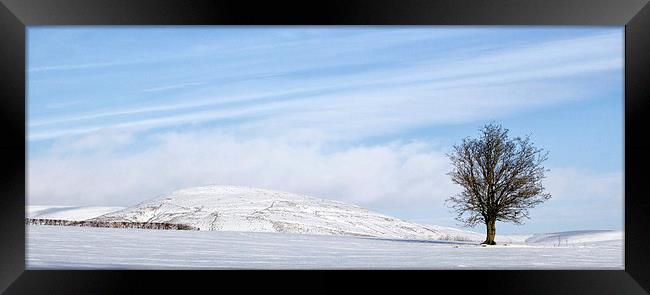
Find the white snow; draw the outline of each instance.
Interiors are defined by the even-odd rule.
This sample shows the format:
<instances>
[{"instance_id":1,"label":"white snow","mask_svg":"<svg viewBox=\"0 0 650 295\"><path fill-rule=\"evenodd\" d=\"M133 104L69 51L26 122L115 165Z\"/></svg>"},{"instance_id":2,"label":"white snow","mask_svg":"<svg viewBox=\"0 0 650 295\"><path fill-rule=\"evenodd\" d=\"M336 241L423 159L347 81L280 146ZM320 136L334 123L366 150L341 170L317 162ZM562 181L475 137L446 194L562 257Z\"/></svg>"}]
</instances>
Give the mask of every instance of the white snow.
<instances>
[{"instance_id":1,"label":"white snow","mask_svg":"<svg viewBox=\"0 0 650 295\"><path fill-rule=\"evenodd\" d=\"M549 244L563 246L585 244L593 242L613 241L624 240L624 231L596 230L583 230L581 231L572 231L552 233L535 234L524 240L528 244Z\"/></svg>"},{"instance_id":2,"label":"white snow","mask_svg":"<svg viewBox=\"0 0 650 295\"><path fill-rule=\"evenodd\" d=\"M540 244L518 244L481 247L476 243L422 240L406 240L358 237L271 233L155 230L51 226L27 226L26 265L28 269L244 269L624 269L623 240L615 240L596 242L586 242L579 245L559 246Z\"/></svg>"},{"instance_id":3,"label":"white snow","mask_svg":"<svg viewBox=\"0 0 650 295\"><path fill-rule=\"evenodd\" d=\"M202 231L153 230L56 226L27 226L27 267L31 269L67 268L72 269L97 268L125 269L248 268L277 269L364 269L368 268L415 269L623 269L623 231L588 230L528 235L496 235L498 245L485 247L478 244L486 238L484 233L434 225L421 225L373 212L358 206L278 191L232 186L207 186L180 190L128 208L110 207L27 206L27 217L55 219L181 223L197 227Z\"/></svg>"},{"instance_id":4,"label":"white snow","mask_svg":"<svg viewBox=\"0 0 650 295\"><path fill-rule=\"evenodd\" d=\"M577 245L591 242L620 241L624 240L624 232L613 230L577 230L575 231L568 231L552 233L518 234L501 234L497 233L495 240L498 244L522 244L557 245L562 246ZM480 242L484 241L486 237L485 233L481 233L477 232L436 225L428 225L427 223L426 227L440 232L442 235L441 239L452 241L463 241Z\"/></svg>"},{"instance_id":5,"label":"white snow","mask_svg":"<svg viewBox=\"0 0 650 295\"><path fill-rule=\"evenodd\" d=\"M373 212L355 205L285 192L236 186L206 186L180 190L140 204L94 218L94 220L109 221L157 222L188 224L202 230L291 233L327 235L366 236L411 239L438 239L442 236L438 231L393 217Z\"/></svg>"},{"instance_id":6,"label":"white snow","mask_svg":"<svg viewBox=\"0 0 650 295\"><path fill-rule=\"evenodd\" d=\"M76 221L80 221L96 217L105 214L123 209L125 207L100 207L96 206L92 207L68 206L26 206L26 218L49 219L56 219Z\"/></svg>"}]
</instances>

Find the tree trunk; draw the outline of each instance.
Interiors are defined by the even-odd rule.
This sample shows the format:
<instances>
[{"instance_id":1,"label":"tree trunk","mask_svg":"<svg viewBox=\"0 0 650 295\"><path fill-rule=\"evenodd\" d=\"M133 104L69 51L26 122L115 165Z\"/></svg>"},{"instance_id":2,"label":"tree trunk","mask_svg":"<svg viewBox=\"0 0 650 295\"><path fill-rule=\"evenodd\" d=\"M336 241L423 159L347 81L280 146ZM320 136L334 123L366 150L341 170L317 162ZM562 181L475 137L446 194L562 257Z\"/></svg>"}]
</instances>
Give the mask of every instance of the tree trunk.
<instances>
[{"instance_id":1,"label":"tree trunk","mask_svg":"<svg viewBox=\"0 0 650 295\"><path fill-rule=\"evenodd\" d=\"M487 222L486 220L487 234L486 239L482 244L492 245L496 245L495 241L494 240L496 233L496 228L495 223L496 225L496 220L488 220Z\"/></svg>"}]
</instances>

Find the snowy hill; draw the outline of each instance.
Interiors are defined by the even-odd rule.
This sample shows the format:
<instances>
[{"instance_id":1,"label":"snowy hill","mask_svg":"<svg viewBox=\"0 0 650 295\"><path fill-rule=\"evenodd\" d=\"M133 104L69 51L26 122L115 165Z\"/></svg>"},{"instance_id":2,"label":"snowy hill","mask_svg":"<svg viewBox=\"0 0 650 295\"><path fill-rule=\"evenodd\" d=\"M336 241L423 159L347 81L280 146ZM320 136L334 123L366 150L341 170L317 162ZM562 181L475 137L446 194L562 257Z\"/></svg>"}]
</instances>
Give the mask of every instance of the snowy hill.
<instances>
[{"instance_id":1,"label":"snowy hill","mask_svg":"<svg viewBox=\"0 0 650 295\"><path fill-rule=\"evenodd\" d=\"M591 243L624 240L624 231L602 230L583 230L581 231L572 231L552 233L535 234L525 240L526 244L542 244L549 245L549 244L562 246L567 245L571 245Z\"/></svg>"},{"instance_id":2,"label":"snowy hill","mask_svg":"<svg viewBox=\"0 0 650 295\"><path fill-rule=\"evenodd\" d=\"M97 207L61 206L26 206L26 217L40 219L56 219L76 221L80 221L96 217L105 214L123 209L125 207Z\"/></svg>"},{"instance_id":3,"label":"snowy hill","mask_svg":"<svg viewBox=\"0 0 650 295\"><path fill-rule=\"evenodd\" d=\"M127 208L91 219L106 221L161 222L187 224L203 230L292 233L326 235L366 236L408 239L439 239L442 233L429 228L392 217L376 213L354 205L284 192L252 188L231 186L205 186L174 191L170 194Z\"/></svg>"},{"instance_id":4,"label":"snowy hill","mask_svg":"<svg viewBox=\"0 0 650 295\"><path fill-rule=\"evenodd\" d=\"M602 242L623 241L625 232L612 230L580 230L578 231L569 231L549 233L521 234L496 234L496 242L499 244L516 244L539 245L566 246L598 243ZM442 234L441 239L452 241L461 241L482 242L485 238L485 233L478 232L436 225L428 225L427 223L426 227L437 231Z\"/></svg>"},{"instance_id":5,"label":"snowy hill","mask_svg":"<svg viewBox=\"0 0 650 295\"><path fill-rule=\"evenodd\" d=\"M380 237L386 238L440 240L481 243L485 238L486 233L436 225L421 225L373 212L355 205L284 192L235 186L207 186L179 190L164 196L130 207L26 206L26 216L30 218L59 219L78 221L85 220L149 222L165 222L191 225L202 230L294 233L305 234ZM616 241L622 241L625 234L621 231L599 230L584 230L527 235L509 235L497 234L496 241L500 244L554 245L567 246Z\"/></svg>"}]
</instances>

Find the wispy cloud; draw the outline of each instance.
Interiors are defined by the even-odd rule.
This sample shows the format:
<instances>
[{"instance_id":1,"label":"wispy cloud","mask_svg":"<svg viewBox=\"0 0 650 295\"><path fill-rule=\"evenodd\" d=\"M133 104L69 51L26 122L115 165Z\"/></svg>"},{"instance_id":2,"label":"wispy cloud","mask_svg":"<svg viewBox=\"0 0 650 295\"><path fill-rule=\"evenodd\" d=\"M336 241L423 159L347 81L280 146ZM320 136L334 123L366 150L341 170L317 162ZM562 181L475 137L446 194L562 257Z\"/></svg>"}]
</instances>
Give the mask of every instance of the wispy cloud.
<instances>
[{"instance_id":1,"label":"wispy cloud","mask_svg":"<svg viewBox=\"0 0 650 295\"><path fill-rule=\"evenodd\" d=\"M197 82L185 82L187 83L182 83L170 85L156 87L152 88L144 89L143 92L152 92L163 91L167 90L183 88L191 86L195 86L204 84L205 83Z\"/></svg>"},{"instance_id":2,"label":"wispy cloud","mask_svg":"<svg viewBox=\"0 0 650 295\"><path fill-rule=\"evenodd\" d=\"M292 77L292 83L278 81L290 89L269 94L266 86L259 90L243 88L234 93L216 98L199 99L187 97L179 101L83 114L77 114L51 119L35 119L30 122L30 140L46 139L69 134L76 134L106 128L122 128L132 126L148 126L152 128L190 122L206 122L217 120L220 116L211 116L206 108L219 109L215 113L231 112L233 116L246 114L252 102L261 105L281 105L274 117L286 123L270 122L267 126L285 127L304 124L307 116L320 127L328 122L347 126L339 118L363 120L371 118L388 120L371 120L389 129L433 123L458 122L464 119L477 119L484 115L492 116L499 110L515 111L522 108L586 98L595 94L599 88L576 81L565 83L556 80L565 77L587 77L591 74L622 69L620 34L607 33L599 35L498 50L478 56L470 56L452 60L436 59L403 64L399 66L359 72L353 71L334 76ZM150 92L204 85L206 82L183 82L144 90ZM71 122L83 123L83 128L69 126ZM292 75L290 71L283 74L277 77ZM404 118L408 118L408 124L401 124ZM415 101L417 108L410 107ZM369 122L368 127L377 125ZM243 119L242 124L250 123Z\"/></svg>"},{"instance_id":3,"label":"wispy cloud","mask_svg":"<svg viewBox=\"0 0 650 295\"><path fill-rule=\"evenodd\" d=\"M154 139L157 144L144 152L126 156L110 151L131 143L128 133L104 133L100 136L87 135L75 140L59 143L50 155L29 159L29 202L36 204L47 202L77 202L89 204L115 204L128 205L180 187L213 183L242 185L271 188L304 193L366 205L382 199L399 197L403 204L414 198L441 198L454 189L444 173L448 168L444 154L433 150L428 144L419 142L403 143L397 142L379 146L365 147L361 146L336 152L325 152L323 142L315 142L296 144L296 138L258 139L241 139L216 131L202 131L187 133L166 133L158 136ZM52 173L58 175L55 182L51 177ZM97 147L111 146L108 150Z\"/></svg>"},{"instance_id":4,"label":"wispy cloud","mask_svg":"<svg viewBox=\"0 0 650 295\"><path fill-rule=\"evenodd\" d=\"M65 64L42 66L28 67L28 73L35 73L53 71L78 70L112 67L118 66L133 65L146 64L160 62L165 60L157 59L143 59L141 60L137 60L123 61L123 60L103 62L86 63L76 64Z\"/></svg>"},{"instance_id":5,"label":"wispy cloud","mask_svg":"<svg viewBox=\"0 0 650 295\"><path fill-rule=\"evenodd\" d=\"M84 69L102 67L112 66L116 65L125 64L120 62L105 62L101 63L94 63L78 64L58 65L44 66L36 67L32 67L28 68L28 72L42 72L56 70L65 70Z\"/></svg>"}]
</instances>

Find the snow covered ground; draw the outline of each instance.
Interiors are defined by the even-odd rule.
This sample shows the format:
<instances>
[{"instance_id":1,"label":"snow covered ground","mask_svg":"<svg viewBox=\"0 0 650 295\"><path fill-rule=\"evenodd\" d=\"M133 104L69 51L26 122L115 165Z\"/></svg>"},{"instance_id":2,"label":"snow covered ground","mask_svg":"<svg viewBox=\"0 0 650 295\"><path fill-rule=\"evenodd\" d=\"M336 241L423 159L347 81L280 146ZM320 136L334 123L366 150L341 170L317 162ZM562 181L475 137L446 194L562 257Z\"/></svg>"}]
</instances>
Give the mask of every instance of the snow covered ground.
<instances>
[{"instance_id":1,"label":"snow covered ground","mask_svg":"<svg viewBox=\"0 0 650 295\"><path fill-rule=\"evenodd\" d=\"M30 218L47 219L56 219L78 221L89 219L112 212L124 209L124 207L106 207L88 206L84 207L76 206L26 206L26 217Z\"/></svg>"},{"instance_id":2,"label":"snow covered ground","mask_svg":"<svg viewBox=\"0 0 650 295\"><path fill-rule=\"evenodd\" d=\"M396 269L624 269L623 241L621 232L581 232L539 235L527 243L482 247L473 242L455 242L449 241L386 239L379 238L273 233L127 229L52 226L27 226L27 269L232 269ZM582 243L570 243L556 247L552 242L559 235L574 240L582 239ZM609 240L608 235L622 237Z\"/></svg>"},{"instance_id":3,"label":"snow covered ground","mask_svg":"<svg viewBox=\"0 0 650 295\"><path fill-rule=\"evenodd\" d=\"M444 240L453 241L462 241L481 242L485 240L486 236L485 232L481 233L473 231L466 230L436 225L431 225L427 224L426 227L441 233L442 235L440 239ZM519 235L511 234L501 234L497 233L496 238L496 242L500 244L525 243L526 241L532 235L527 235L523 234Z\"/></svg>"},{"instance_id":4,"label":"snow covered ground","mask_svg":"<svg viewBox=\"0 0 650 295\"><path fill-rule=\"evenodd\" d=\"M526 239L525 242L532 244L565 246L586 244L594 242L613 241L624 240L624 233L621 231L597 230L584 230L582 231L572 231L552 233L535 234Z\"/></svg>"},{"instance_id":5,"label":"snow covered ground","mask_svg":"<svg viewBox=\"0 0 650 295\"><path fill-rule=\"evenodd\" d=\"M435 225L421 225L371 211L354 205L285 192L233 186L206 186L180 190L127 208L111 207L27 206L27 217L50 219L180 223L200 228L202 231L186 231L56 226L27 226L27 267L31 269L84 269L88 268L113 269L220 269L227 268L298 269L510 269L623 269L623 231L579 231L525 235L496 235L497 246L482 247L478 244L485 239L486 234Z\"/></svg>"}]
</instances>

